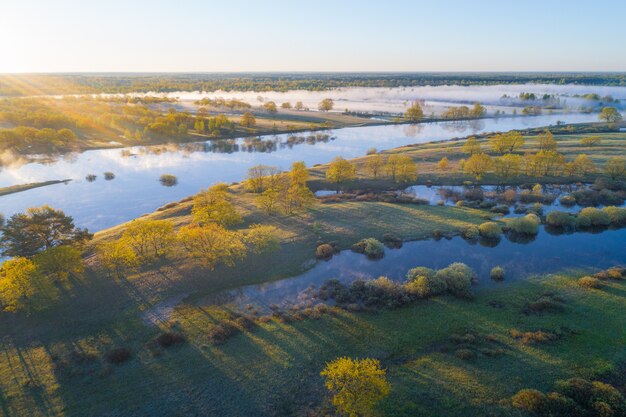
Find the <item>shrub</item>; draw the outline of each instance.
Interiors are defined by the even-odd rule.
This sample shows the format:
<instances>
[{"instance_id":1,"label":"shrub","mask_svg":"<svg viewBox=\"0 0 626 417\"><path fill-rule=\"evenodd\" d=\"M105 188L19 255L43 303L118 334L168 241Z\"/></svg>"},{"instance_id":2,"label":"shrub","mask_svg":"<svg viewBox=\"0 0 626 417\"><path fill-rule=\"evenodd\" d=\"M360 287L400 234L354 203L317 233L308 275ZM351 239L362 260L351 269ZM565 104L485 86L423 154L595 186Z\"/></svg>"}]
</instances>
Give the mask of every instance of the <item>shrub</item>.
<instances>
[{"instance_id":1,"label":"shrub","mask_svg":"<svg viewBox=\"0 0 626 417\"><path fill-rule=\"evenodd\" d=\"M508 206L504 205L496 205L489 210L493 213L495 213L505 215L509 214L510 212L510 210Z\"/></svg>"},{"instance_id":2,"label":"shrub","mask_svg":"<svg viewBox=\"0 0 626 417\"><path fill-rule=\"evenodd\" d=\"M435 278L446 283L447 290L454 295L460 297L466 297L471 296L471 283L477 279L476 273L468 266L462 263L453 263L451 265L436 272Z\"/></svg>"},{"instance_id":3,"label":"shrub","mask_svg":"<svg viewBox=\"0 0 626 417\"><path fill-rule=\"evenodd\" d=\"M622 208L611 206L605 207L601 210L608 215L611 223L615 225L622 225L626 224L626 208Z\"/></svg>"},{"instance_id":4,"label":"shrub","mask_svg":"<svg viewBox=\"0 0 626 417\"><path fill-rule=\"evenodd\" d=\"M575 217L568 213L559 211L552 211L547 215L546 220L546 224L553 227L563 229L573 229L576 224L576 217Z\"/></svg>"},{"instance_id":5,"label":"shrub","mask_svg":"<svg viewBox=\"0 0 626 417\"><path fill-rule=\"evenodd\" d=\"M464 360L469 360L474 359L475 355L473 351L469 349L460 349L456 350L455 354L459 359Z\"/></svg>"},{"instance_id":6,"label":"shrub","mask_svg":"<svg viewBox=\"0 0 626 417\"><path fill-rule=\"evenodd\" d=\"M412 281L416 279L421 276L429 277L430 278L435 276L435 270L425 267L416 267L409 270L406 277L408 281Z\"/></svg>"},{"instance_id":7,"label":"shrub","mask_svg":"<svg viewBox=\"0 0 626 417\"><path fill-rule=\"evenodd\" d=\"M177 185L178 181L177 177L171 174L164 174L160 176L159 180L162 185L165 186L169 187Z\"/></svg>"},{"instance_id":8,"label":"shrub","mask_svg":"<svg viewBox=\"0 0 626 417\"><path fill-rule=\"evenodd\" d=\"M370 259L381 259L384 255L384 246L381 242L374 238L367 238L360 241L353 245L352 250L358 253L362 253L366 255Z\"/></svg>"},{"instance_id":9,"label":"shrub","mask_svg":"<svg viewBox=\"0 0 626 417\"><path fill-rule=\"evenodd\" d=\"M85 178L88 182L92 182L96 180L97 178L97 176L93 174L88 174Z\"/></svg>"},{"instance_id":10,"label":"shrub","mask_svg":"<svg viewBox=\"0 0 626 417\"><path fill-rule=\"evenodd\" d=\"M474 226L470 226L463 231L463 236L465 239L472 240L477 239L479 236L479 231L478 227Z\"/></svg>"},{"instance_id":11,"label":"shrub","mask_svg":"<svg viewBox=\"0 0 626 417\"><path fill-rule=\"evenodd\" d=\"M478 229L479 229L479 233L481 237L488 239L498 239L502 231L500 225L494 222L485 222L480 225Z\"/></svg>"},{"instance_id":12,"label":"shrub","mask_svg":"<svg viewBox=\"0 0 626 417\"><path fill-rule=\"evenodd\" d=\"M318 259L327 260L331 259L334 253L334 248L329 244L322 244L317 247L316 252L316 258Z\"/></svg>"},{"instance_id":13,"label":"shrub","mask_svg":"<svg viewBox=\"0 0 626 417\"><path fill-rule=\"evenodd\" d=\"M513 407L533 413L539 413L543 410L546 405L547 399L545 395L541 392L537 390L533 389L522 389L510 399Z\"/></svg>"},{"instance_id":14,"label":"shrub","mask_svg":"<svg viewBox=\"0 0 626 417\"><path fill-rule=\"evenodd\" d=\"M108 181L113 180L115 178L115 174L112 172L104 172L104 179Z\"/></svg>"},{"instance_id":15,"label":"shrub","mask_svg":"<svg viewBox=\"0 0 626 417\"><path fill-rule=\"evenodd\" d=\"M596 278L594 278L590 276L584 276L578 280L578 285L585 288L591 289L598 288L600 285L600 281Z\"/></svg>"},{"instance_id":16,"label":"shrub","mask_svg":"<svg viewBox=\"0 0 626 417\"><path fill-rule=\"evenodd\" d=\"M495 281L503 281L505 278L505 271L502 267L499 266L493 267L490 272L490 278Z\"/></svg>"},{"instance_id":17,"label":"shrub","mask_svg":"<svg viewBox=\"0 0 626 417\"><path fill-rule=\"evenodd\" d=\"M618 279L623 279L625 274L626 274L626 269L619 267L613 267L606 270L606 275L607 273L608 278L613 279L620 280Z\"/></svg>"},{"instance_id":18,"label":"shrub","mask_svg":"<svg viewBox=\"0 0 626 417\"><path fill-rule=\"evenodd\" d=\"M131 353L129 349L124 347L118 347L120 348L115 348L105 353L105 360L110 363L115 364L119 364L125 362L131 358Z\"/></svg>"},{"instance_id":19,"label":"shrub","mask_svg":"<svg viewBox=\"0 0 626 417\"><path fill-rule=\"evenodd\" d=\"M434 275L420 275L406 284L406 288L409 293L419 296L421 298L426 298L442 294L447 290L447 283L440 277Z\"/></svg>"},{"instance_id":20,"label":"shrub","mask_svg":"<svg viewBox=\"0 0 626 417\"><path fill-rule=\"evenodd\" d=\"M238 332L238 328L231 323L226 322L214 325L208 332L208 337L210 341L214 344L221 344L223 343Z\"/></svg>"},{"instance_id":21,"label":"shrub","mask_svg":"<svg viewBox=\"0 0 626 417\"><path fill-rule=\"evenodd\" d=\"M387 233L383 235L383 241L386 246L393 249L397 249L402 247L403 243L402 239L399 237L395 235L390 233Z\"/></svg>"},{"instance_id":22,"label":"shrub","mask_svg":"<svg viewBox=\"0 0 626 417\"><path fill-rule=\"evenodd\" d=\"M158 345L164 348L166 348L183 343L186 340L182 334L175 332L165 332L158 335L155 341Z\"/></svg>"},{"instance_id":23,"label":"shrub","mask_svg":"<svg viewBox=\"0 0 626 417\"><path fill-rule=\"evenodd\" d=\"M564 206L568 207L572 206L576 204L576 199L574 196L570 195L565 195L559 199L560 204Z\"/></svg>"},{"instance_id":24,"label":"shrub","mask_svg":"<svg viewBox=\"0 0 626 417\"><path fill-rule=\"evenodd\" d=\"M554 341L557 339L557 335L553 333L541 330L525 332L521 332L516 330L511 330L511 336L516 339L520 340L521 344L527 345L539 343L546 343Z\"/></svg>"},{"instance_id":25,"label":"shrub","mask_svg":"<svg viewBox=\"0 0 626 417\"><path fill-rule=\"evenodd\" d=\"M536 235L538 232L540 221L539 217L536 215L531 213L523 217L519 217L513 219L507 223L507 228L512 231L518 234L527 235Z\"/></svg>"},{"instance_id":26,"label":"shrub","mask_svg":"<svg viewBox=\"0 0 626 417\"><path fill-rule=\"evenodd\" d=\"M577 221L578 225L582 227L597 226L608 226L611 222L609 215L605 211L601 210L591 207L586 207L580 211L577 217Z\"/></svg>"},{"instance_id":27,"label":"shrub","mask_svg":"<svg viewBox=\"0 0 626 417\"><path fill-rule=\"evenodd\" d=\"M523 311L525 314L536 313L558 313L564 311L565 307L562 298L556 295L548 293L542 295L534 301L529 303Z\"/></svg>"}]
</instances>

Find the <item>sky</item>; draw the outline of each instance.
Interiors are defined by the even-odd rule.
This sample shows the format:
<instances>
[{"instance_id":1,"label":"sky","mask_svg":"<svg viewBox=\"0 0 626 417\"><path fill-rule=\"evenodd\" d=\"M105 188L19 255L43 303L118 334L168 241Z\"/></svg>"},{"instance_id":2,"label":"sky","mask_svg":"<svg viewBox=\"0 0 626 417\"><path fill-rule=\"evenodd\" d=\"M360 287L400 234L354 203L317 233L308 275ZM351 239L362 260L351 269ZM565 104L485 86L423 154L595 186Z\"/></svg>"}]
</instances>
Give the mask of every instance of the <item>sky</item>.
<instances>
[{"instance_id":1,"label":"sky","mask_svg":"<svg viewBox=\"0 0 626 417\"><path fill-rule=\"evenodd\" d=\"M105 0L0 0L0 72L137 72L372 71L626 71L626 0L608 0L598 3L577 0L473 1L451 0L410 1L328 0L204 0Z\"/></svg>"}]
</instances>

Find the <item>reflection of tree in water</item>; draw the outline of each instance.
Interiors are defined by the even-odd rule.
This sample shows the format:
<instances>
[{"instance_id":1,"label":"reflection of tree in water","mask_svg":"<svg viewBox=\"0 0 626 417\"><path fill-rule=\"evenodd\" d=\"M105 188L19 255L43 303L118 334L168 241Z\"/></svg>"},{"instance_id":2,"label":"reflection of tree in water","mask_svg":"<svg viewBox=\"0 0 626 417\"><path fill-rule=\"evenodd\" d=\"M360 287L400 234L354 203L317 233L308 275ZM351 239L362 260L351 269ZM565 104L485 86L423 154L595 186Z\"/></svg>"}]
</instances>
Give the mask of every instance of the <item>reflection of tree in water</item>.
<instances>
[{"instance_id":1,"label":"reflection of tree in water","mask_svg":"<svg viewBox=\"0 0 626 417\"><path fill-rule=\"evenodd\" d=\"M421 132L422 132L424 128L424 124L406 124L408 125L404 125L403 130L405 136L410 137L418 137Z\"/></svg>"},{"instance_id":2,"label":"reflection of tree in water","mask_svg":"<svg viewBox=\"0 0 626 417\"><path fill-rule=\"evenodd\" d=\"M485 122L481 118L476 120L463 120L448 122L440 125L443 129L449 132L459 133L463 133L469 130L475 133L485 128Z\"/></svg>"},{"instance_id":3,"label":"reflection of tree in water","mask_svg":"<svg viewBox=\"0 0 626 417\"><path fill-rule=\"evenodd\" d=\"M226 139L212 140L204 142L184 143L173 143L164 145L152 146L148 146L132 149L122 149L119 154L123 157L127 157L145 155L159 155L165 153L181 153L184 155L189 155L196 152L211 153L227 153L246 152L250 153L257 152L270 153L282 149L305 144L313 145L319 143L326 143L337 138L327 133L317 133L308 135L289 135L285 137L273 136L268 139L264 139L264 137L252 137L240 139Z\"/></svg>"}]
</instances>

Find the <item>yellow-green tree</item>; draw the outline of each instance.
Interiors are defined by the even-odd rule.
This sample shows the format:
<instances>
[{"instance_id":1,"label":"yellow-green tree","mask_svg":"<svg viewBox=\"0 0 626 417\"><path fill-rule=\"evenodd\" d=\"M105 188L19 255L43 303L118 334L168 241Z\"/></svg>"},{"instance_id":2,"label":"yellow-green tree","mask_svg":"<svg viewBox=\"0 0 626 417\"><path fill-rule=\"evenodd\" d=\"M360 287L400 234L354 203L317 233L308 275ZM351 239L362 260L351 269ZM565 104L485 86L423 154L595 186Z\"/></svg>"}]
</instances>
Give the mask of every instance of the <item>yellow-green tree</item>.
<instances>
[{"instance_id":1,"label":"yellow-green tree","mask_svg":"<svg viewBox=\"0 0 626 417\"><path fill-rule=\"evenodd\" d=\"M585 154L579 154L572 163L573 167L574 174L578 176L585 176L596 171L596 167L593 161Z\"/></svg>"},{"instance_id":2,"label":"yellow-green tree","mask_svg":"<svg viewBox=\"0 0 626 417\"><path fill-rule=\"evenodd\" d=\"M501 177L508 178L515 177L519 175L521 171L522 161L522 156L515 154L506 154L494 159L494 170L496 174Z\"/></svg>"},{"instance_id":3,"label":"yellow-green tree","mask_svg":"<svg viewBox=\"0 0 626 417\"><path fill-rule=\"evenodd\" d=\"M250 112L245 112L242 116L240 122L241 125L248 128L254 127L256 124L256 119L254 115Z\"/></svg>"},{"instance_id":4,"label":"yellow-green tree","mask_svg":"<svg viewBox=\"0 0 626 417\"><path fill-rule=\"evenodd\" d=\"M580 142L584 146L592 147L601 143L602 139L600 136L589 136L582 138Z\"/></svg>"},{"instance_id":5,"label":"yellow-green tree","mask_svg":"<svg viewBox=\"0 0 626 417\"><path fill-rule=\"evenodd\" d=\"M379 361L375 359L354 359L343 357L326 364L325 368L321 373L325 380L325 385L332 396L332 403L340 414L355 417L367 416L371 415L376 404L390 393L391 387L386 376L386 372L381 366Z\"/></svg>"},{"instance_id":6,"label":"yellow-green tree","mask_svg":"<svg viewBox=\"0 0 626 417\"><path fill-rule=\"evenodd\" d=\"M484 153L480 153L478 154L474 154L466 160L463 165L463 171L474 176L479 181L493 166L493 162L492 158L488 155Z\"/></svg>"},{"instance_id":7,"label":"yellow-green tree","mask_svg":"<svg viewBox=\"0 0 626 417\"><path fill-rule=\"evenodd\" d=\"M263 106L263 107L268 113L272 114L276 114L278 110L277 111L277 106L275 102L271 101L267 101Z\"/></svg>"},{"instance_id":8,"label":"yellow-green tree","mask_svg":"<svg viewBox=\"0 0 626 417\"><path fill-rule=\"evenodd\" d=\"M394 167L392 177L394 181L399 182L408 182L416 180L418 175L418 171L417 164L413 160L413 159L406 155L402 155L394 154L388 159L398 159L393 163Z\"/></svg>"},{"instance_id":9,"label":"yellow-green tree","mask_svg":"<svg viewBox=\"0 0 626 417\"><path fill-rule=\"evenodd\" d=\"M463 152L468 154L471 155L481 153L481 148L480 144L474 136L468 138L463 146Z\"/></svg>"},{"instance_id":10,"label":"yellow-green tree","mask_svg":"<svg viewBox=\"0 0 626 417\"><path fill-rule=\"evenodd\" d=\"M605 166L605 170L607 174L614 180L624 177L626 174L626 160L621 157L612 157L607 160Z\"/></svg>"},{"instance_id":11,"label":"yellow-green tree","mask_svg":"<svg viewBox=\"0 0 626 417\"><path fill-rule=\"evenodd\" d=\"M438 169L442 171L443 171L447 170L449 166L449 162L447 157L444 157L440 159L440 160L437 164Z\"/></svg>"},{"instance_id":12,"label":"yellow-green tree","mask_svg":"<svg viewBox=\"0 0 626 417\"><path fill-rule=\"evenodd\" d=\"M383 156L379 154L374 154L367 157L365 161L365 166L366 172L368 172L373 178L377 178L383 169L385 164L385 160Z\"/></svg>"},{"instance_id":13,"label":"yellow-green tree","mask_svg":"<svg viewBox=\"0 0 626 417\"><path fill-rule=\"evenodd\" d=\"M150 262L163 256L170 250L175 238L172 221L166 220L147 220L139 219L131 222L123 233L122 238L134 252L138 259L143 262Z\"/></svg>"},{"instance_id":14,"label":"yellow-green tree","mask_svg":"<svg viewBox=\"0 0 626 417\"><path fill-rule=\"evenodd\" d=\"M321 111L327 112L333 109L334 105L334 101L332 99L328 98L327 98L325 99L324 99L319 103L318 108Z\"/></svg>"},{"instance_id":15,"label":"yellow-green tree","mask_svg":"<svg viewBox=\"0 0 626 417\"><path fill-rule=\"evenodd\" d=\"M246 189L255 193L261 193L271 185L279 173L279 169L273 166L269 166L261 164L249 167L245 185Z\"/></svg>"},{"instance_id":16,"label":"yellow-green tree","mask_svg":"<svg viewBox=\"0 0 626 417\"><path fill-rule=\"evenodd\" d=\"M34 278L37 269L34 263L29 259L22 257L15 257L4 262L0 268L0 308L5 311L9 311L13 312L27 309L29 300L35 293L35 288Z\"/></svg>"},{"instance_id":17,"label":"yellow-green tree","mask_svg":"<svg viewBox=\"0 0 626 417\"><path fill-rule=\"evenodd\" d=\"M524 145L524 139L520 132L512 131L504 133L498 134L489 139L490 144L495 152L502 154L508 153L512 153L516 151Z\"/></svg>"},{"instance_id":18,"label":"yellow-green tree","mask_svg":"<svg viewBox=\"0 0 626 417\"><path fill-rule=\"evenodd\" d=\"M259 254L272 252L280 249L280 242L277 236L277 228L269 225L253 224L250 227L245 237L245 241L252 253Z\"/></svg>"},{"instance_id":19,"label":"yellow-green tree","mask_svg":"<svg viewBox=\"0 0 626 417\"><path fill-rule=\"evenodd\" d=\"M190 225L181 227L177 235L178 240L190 256L200 259L204 263L212 270L217 264L221 263L230 266L234 266L237 261L245 257L247 249L244 243L242 235L237 232L228 230L216 223L210 223L205 225Z\"/></svg>"},{"instance_id":20,"label":"yellow-green tree","mask_svg":"<svg viewBox=\"0 0 626 417\"><path fill-rule=\"evenodd\" d=\"M537 137L538 144L539 150L548 151L556 151L557 147L557 143L553 134L548 130L543 131L545 132L540 133Z\"/></svg>"},{"instance_id":21,"label":"yellow-green tree","mask_svg":"<svg viewBox=\"0 0 626 417\"><path fill-rule=\"evenodd\" d=\"M75 247L68 245L63 245L50 248L34 256L33 260L41 273L47 276L53 276L60 280L64 280L71 274L81 274L84 270L84 266L81 251Z\"/></svg>"},{"instance_id":22,"label":"yellow-green tree","mask_svg":"<svg viewBox=\"0 0 626 417\"><path fill-rule=\"evenodd\" d=\"M223 183L219 183L197 194L193 199L192 214L195 222L202 224L211 223L216 223L227 226L240 223L242 220L240 215L230 200L228 186Z\"/></svg>"},{"instance_id":23,"label":"yellow-green tree","mask_svg":"<svg viewBox=\"0 0 626 417\"><path fill-rule=\"evenodd\" d=\"M126 273L139 265L139 261L134 251L124 239L102 243L97 246L97 253L100 264L109 274L113 274L120 278Z\"/></svg>"},{"instance_id":24,"label":"yellow-green tree","mask_svg":"<svg viewBox=\"0 0 626 417\"><path fill-rule=\"evenodd\" d=\"M422 108L419 102L416 101L412 103L412 104L405 112L404 116L406 120L414 122L418 121L424 118L424 113Z\"/></svg>"},{"instance_id":25,"label":"yellow-green tree","mask_svg":"<svg viewBox=\"0 0 626 417\"><path fill-rule=\"evenodd\" d=\"M548 176L557 175L564 166L565 162L565 159L563 155L555 151L540 151L533 155L527 155L525 158L526 168L526 172L528 175L543 176Z\"/></svg>"},{"instance_id":26,"label":"yellow-green tree","mask_svg":"<svg viewBox=\"0 0 626 417\"><path fill-rule=\"evenodd\" d=\"M339 185L347 181L354 179L356 175L356 167L351 163L342 157L338 156L330 163L329 167L326 172L326 177L327 181Z\"/></svg>"},{"instance_id":27,"label":"yellow-green tree","mask_svg":"<svg viewBox=\"0 0 626 417\"><path fill-rule=\"evenodd\" d=\"M599 120L604 121L608 123L617 123L623 120L623 118L621 114L616 108L612 107L604 107L601 111L599 116Z\"/></svg>"},{"instance_id":28,"label":"yellow-green tree","mask_svg":"<svg viewBox=\"0 0 626 417\"><path fill-rule=\"evenodd\" d=\"M475 102L470 112L470 116L475 118L482 117L485 115L487 111L485 107L480 104L479 102Z\"/></svg>"}]
</instances>

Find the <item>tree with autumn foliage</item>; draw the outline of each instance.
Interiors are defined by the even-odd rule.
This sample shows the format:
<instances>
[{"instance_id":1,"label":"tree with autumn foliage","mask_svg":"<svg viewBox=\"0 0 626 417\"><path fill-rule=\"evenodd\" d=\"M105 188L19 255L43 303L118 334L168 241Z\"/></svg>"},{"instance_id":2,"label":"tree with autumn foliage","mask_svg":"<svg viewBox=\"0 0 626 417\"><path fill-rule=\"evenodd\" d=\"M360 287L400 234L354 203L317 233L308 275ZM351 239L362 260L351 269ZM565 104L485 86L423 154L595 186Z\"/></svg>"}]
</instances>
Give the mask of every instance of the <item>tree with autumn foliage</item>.
<instances>
[{"instance_id":1,"label":"tree with autumn foliage","mask_svg":"<svg viewBox=\"0 0 626 417\"><path fill-rule=\"evenodd\" d=\"M391 386L386 377L386 370L382 368L380 362L376 359L353 359L346 357L341 357L327 364L321 375L325 380L325 385L332 396L332 403L340 414L352 417L370 416L376 404L390 393Z\"/></svg>"}]
</instances>

